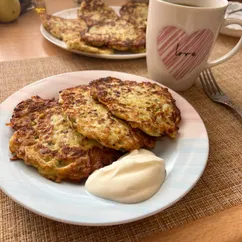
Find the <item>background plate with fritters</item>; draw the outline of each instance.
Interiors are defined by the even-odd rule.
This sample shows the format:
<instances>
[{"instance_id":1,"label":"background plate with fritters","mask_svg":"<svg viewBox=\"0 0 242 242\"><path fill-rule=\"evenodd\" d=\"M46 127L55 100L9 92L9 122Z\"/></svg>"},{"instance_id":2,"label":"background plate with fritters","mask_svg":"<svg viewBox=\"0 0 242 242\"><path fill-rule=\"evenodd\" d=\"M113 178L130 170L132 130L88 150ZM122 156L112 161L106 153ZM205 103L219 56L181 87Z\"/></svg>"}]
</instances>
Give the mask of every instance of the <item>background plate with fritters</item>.
<instances>
[{"instance_id":1,"label":"background plate with fritters","mask_svg":"<svg viewBox=\"0 0 242 242\"><path fill-rule=\"evenodd\" d=\"M99 226L127 223L147 217L167 208L183 197L196 183L204 171L207 162L208 154L208 139L205 127L200 117L193 107L183 98L178 94L172 91L171 92L179 107L183 118L179 126L179 134L176 140L172 140L167 137L162 138L157 144L153 151L156 155L165 159L165 164L167 175L165 182L159 191L150 199L137 204L123 204L105 200L93 196L87 193L83 184L77 185L65 182L58 184L41 177L36 170L26 166L21 161L9 162L11 155L8 149L8 143L12 133L12 129L4 124L9 122L14 108L19 102L28 98L34 95L38 95L47 98L58 97L58 92L63 89L77 85L86 84L95 79L110 76L114 76L122 80L147 81L151 81L143 77L125 73L106 71L85 71L63 74L47 78L25 87L11 96L0 105L0 168L0 188L11 198L18 203L31 211L54 220L73 224Z\"/></svg>"},{"instance_id":2,"label":"background plate with fritters","mask_svg":"<svg viewBox=\"0 0 242 242\"><path fill-rule=\"evenodd\" d=\"M67 44L64 42L53 36L45 29L43 25L40 25L40 30L42 34L48 41L61 48L74 53L87 56L96 58L111 59L129 59L142 58L146 56L146 53L140 53L120 52L116 52L113 54L101 54L89 53L71 49L73 50L68 49ZM78 18L77 13L78 8L71 8L73 9L69 9L62 11L58 12L52 15L56 16L69 19L73 19ZM112 6L112 7L118 15L119 13L120 7L116 6Z\"/></svg>"}]
</instances>

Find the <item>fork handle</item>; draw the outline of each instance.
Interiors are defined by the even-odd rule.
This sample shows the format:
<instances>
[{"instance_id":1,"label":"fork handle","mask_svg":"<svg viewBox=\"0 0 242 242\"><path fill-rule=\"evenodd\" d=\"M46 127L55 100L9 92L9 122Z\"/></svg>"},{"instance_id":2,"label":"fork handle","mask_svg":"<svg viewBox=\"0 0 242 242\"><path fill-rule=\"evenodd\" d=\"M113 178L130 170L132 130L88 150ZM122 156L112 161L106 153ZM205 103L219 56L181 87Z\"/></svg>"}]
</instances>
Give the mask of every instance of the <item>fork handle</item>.
<instances>
[{"instance_id":1,"label":"fork handle","mask_svg":"<svg viewBox=\"0 0 242 242\"><path fill-rule=\"evenodd\" d=\"M228 103L228 106L231 108L242 118L242 110L232 103Z\"/></svg>"},{"instance_id":2,"label":"fork handle","mask_svg":"<svg viewBox=\"0 0 242 242\"><path fill-rule=\"evenodd\" d=\"M237 109L233 109L239 114L239 115L242 119L242 111Z\"/></svg>"}]
</instances>

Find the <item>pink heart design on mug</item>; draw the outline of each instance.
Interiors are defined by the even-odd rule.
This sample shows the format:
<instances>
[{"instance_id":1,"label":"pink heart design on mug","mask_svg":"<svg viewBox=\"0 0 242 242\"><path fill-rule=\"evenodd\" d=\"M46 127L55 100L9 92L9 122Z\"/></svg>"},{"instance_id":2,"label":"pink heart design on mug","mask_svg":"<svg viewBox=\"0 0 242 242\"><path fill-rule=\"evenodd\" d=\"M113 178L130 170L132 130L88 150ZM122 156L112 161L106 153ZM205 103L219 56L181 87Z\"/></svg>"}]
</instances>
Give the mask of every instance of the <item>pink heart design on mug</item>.
<instances>
[{"instance_id":1,"label":"pink heart design on mug","mask_svg":"<svg viewBox=\"0 0 242 242\"><path fill-rule=\"evenodd\" d=\"M208 54L212 46L213 42L213 33L211 30L207 29L200 30L188 35L182 30L176 27L172 26L167 26L161 30L157 38L158 53L162 61L171 75L177 80L181 79L188 74L202 62Z\"/></svg>"}]
</instances>

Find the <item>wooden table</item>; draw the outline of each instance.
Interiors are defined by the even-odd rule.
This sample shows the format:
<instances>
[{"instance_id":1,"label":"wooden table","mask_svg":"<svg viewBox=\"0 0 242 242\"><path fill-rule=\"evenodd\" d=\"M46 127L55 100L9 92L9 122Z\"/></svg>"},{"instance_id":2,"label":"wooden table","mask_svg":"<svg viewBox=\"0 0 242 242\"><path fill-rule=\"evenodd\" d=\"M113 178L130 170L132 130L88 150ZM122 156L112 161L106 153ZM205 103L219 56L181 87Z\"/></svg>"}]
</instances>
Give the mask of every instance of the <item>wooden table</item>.
<instances>
[{"instance_id":1,"label":"wooden table","mask_svg":"<svg viewBox=\"0 0 242 242\"><path fill-rule=\"evenodd\" d=\"M39 18L35 12L32 10L25 13L16 21L10 24L0 24L0 61L20 60L21 59L54 56L65 56L72 55L70 52L63 50L48 42L41 34L39 30L40 24ZM200 241L205 242L209 241L220 242L237 242L242 241L242 205L239 205L208 217L203 218L173 230L156 234L151 237L146 239L147 242L156 241L160 241L164 242L169 241L175 242L176 241L186 242L193 241ZM222 37L224 42L229 37Z\"/></svg>"}]
</instances>

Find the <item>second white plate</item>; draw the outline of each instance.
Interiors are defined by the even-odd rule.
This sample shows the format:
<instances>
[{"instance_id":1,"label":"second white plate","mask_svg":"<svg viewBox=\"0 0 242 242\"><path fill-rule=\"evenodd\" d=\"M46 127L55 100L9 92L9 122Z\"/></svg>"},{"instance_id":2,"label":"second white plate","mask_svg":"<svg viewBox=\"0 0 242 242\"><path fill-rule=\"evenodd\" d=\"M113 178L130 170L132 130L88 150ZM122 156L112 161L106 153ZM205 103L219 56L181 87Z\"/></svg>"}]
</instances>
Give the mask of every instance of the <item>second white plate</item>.
<instances>
[{"instance_id":1,"label":"second white plate","mask_svg":"<svg viewBox=\"0 0 242 242\"><path fill-rule=\"evenodd\" d=\"M146 53L140 53L120 52L116 52L113 54L97 54L79 51L77 50L72 50L68 49L66 43L60 40L53 36L41 25L40 30L43 36L49 41L59 47L68 51L70 51L74 53L87 56L96 58L111 59L131 59L142 58L146 56ZM79 8L71 8L73 9L69 9L58 12L52 15L56 16L69 19L76 19L77 17L77 9ZM112 7L118 15L120 7L116 6L112 6Z\"/></svg>"}]
</instances>

